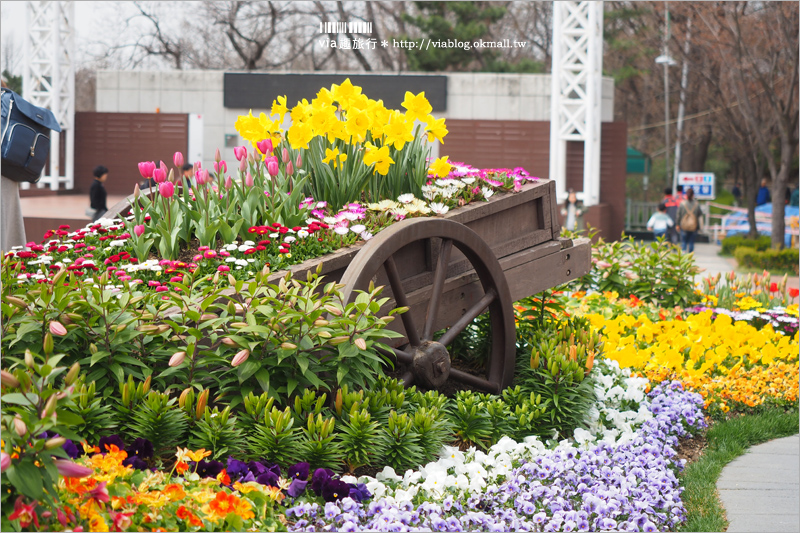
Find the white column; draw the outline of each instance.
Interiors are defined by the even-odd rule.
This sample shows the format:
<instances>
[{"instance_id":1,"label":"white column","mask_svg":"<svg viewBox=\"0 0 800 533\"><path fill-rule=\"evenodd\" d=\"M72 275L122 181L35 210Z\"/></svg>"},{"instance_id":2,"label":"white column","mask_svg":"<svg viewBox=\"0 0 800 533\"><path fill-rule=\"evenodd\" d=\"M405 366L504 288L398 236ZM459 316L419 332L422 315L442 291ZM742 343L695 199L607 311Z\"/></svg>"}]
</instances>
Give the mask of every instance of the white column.
<instances>
[{"instance_id":1,"label":"white column","mask_svg":"<svg viewBox=\"0 0 800 533\"><path fill-rule=\"evenodd\" d=\"M602 43L603 2L582 2L566 1L553 3L553 46L551 92L551 103L550 178L556 180L558 199L563 200L566 195L566 140L584 141L584 162L583 201L586 206L599 204L600 153L602 85Z\"/></svg>"}]
</instances>

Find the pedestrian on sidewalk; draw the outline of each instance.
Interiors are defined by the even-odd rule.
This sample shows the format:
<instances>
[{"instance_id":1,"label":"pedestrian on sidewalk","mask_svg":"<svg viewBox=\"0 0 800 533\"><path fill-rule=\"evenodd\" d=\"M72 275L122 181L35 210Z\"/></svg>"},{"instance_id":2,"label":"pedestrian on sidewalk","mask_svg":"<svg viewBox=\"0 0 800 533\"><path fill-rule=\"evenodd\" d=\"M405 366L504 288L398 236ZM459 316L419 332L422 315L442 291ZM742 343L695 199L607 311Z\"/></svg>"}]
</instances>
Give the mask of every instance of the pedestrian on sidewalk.
<instances>
[{"instance_id":1,"label":"pedestrian on sidewalk","mask_svg":"<svg viewBox=\"0 0 800 533\"><path fill-rule=\"evenodd\" d=\"M768 186L769 182L768 178L763 178L761 182L761 186L758 191L756 201L756 205L757 207L771 202L771 196L770 191Z\"/></svg>"},{"instance_id":2,"label":"pedestrian on sidewalk","mask_svg":"<svg viewBox=\"0 0 800 533\"><path fill-rule=\"evenodd\" d=\"M107 211L107 207L106 203L107 197L107 193L103 183L108 179L108 170L104 165L99 165L93 170L94 180L90 189L90 209L94 210L92 217L92 222L96 221L104 215Z\"/></svg>"},{"instance_id":3,"label":"pedestrian on sidewalk","mask_svg":"<svg viewBox=\"0 0 800 533\"><path fill-rule=\"evenodd\" d=\"M702 214L699 203L694 198L694 188L689 188L686 192L686 199L682 201L678 209L677 216L679 223L681 232L682 248L683 252L692 253L694 250L694 245L697 233L701 228L700 222Z\"/></svg>"},{"instance_id":4,"label":"pedestrian on sidewalk","mask_svg":"<svg viewBox=\"0 0 800 533\"><path fill-rule=\"evenodd\" d=\"M665 236L668 230L674 226L674 222L667 214L667 206L662 202L658 207L658 211L652 215L647 224L647 229L652 231L655 239L658 239Z\"/></svg>"},{"instance_id":5,"label":"pedestrian on sidewalk","mask_svg":"<svg viewBox=\"0 0 800 533\"><path fill-rule=\"evenodd\" d=\"M662 202L666 207L666 213L671 219L673 223L668 229L666 234L668 243L679 244L679 235L677 229L677 212L679 204L678 198L674 196L672 188L668 187L664 189L664 197Z\"/></svg>"}]
</instances>

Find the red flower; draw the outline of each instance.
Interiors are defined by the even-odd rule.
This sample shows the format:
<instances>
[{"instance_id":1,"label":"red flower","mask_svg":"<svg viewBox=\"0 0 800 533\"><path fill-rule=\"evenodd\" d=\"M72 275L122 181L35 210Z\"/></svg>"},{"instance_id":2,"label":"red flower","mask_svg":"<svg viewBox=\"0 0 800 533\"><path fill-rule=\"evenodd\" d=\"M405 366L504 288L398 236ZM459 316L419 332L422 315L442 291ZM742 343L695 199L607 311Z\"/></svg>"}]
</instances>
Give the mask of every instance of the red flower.
<instances>
[{"instance_id":1,"label":"red flower","mask_svg":"<svg viewBox=\"0 0 800 533\"><path fill-rule=\"evenodd\" d=\"M256 252L256 249L254 248L248 248L244 253L244 255L250 255Z\"/></svg>"},{"instance_id":2,"label":"red flower","mask_svg":"<svg viewBox=\"0 0 800 533\"><path fill-rule=\"evenodd\" d=\"M288 233L289 229L288 227L282 227L278 229L279 233L284 234Z\"/></svg>"},{"instance_id":3,"label":"red flower","mask_svg":"<svg viewBox=\"0 0 800 533\"><path fill-rule=\"evenodd\" d=\"M253 226L248 229L249 234L250 233L256 233L258 231L258 227L257 226Z\"/></svg>"},{"instance_id":4,"label":"red flower","mask_svg":"<svg viewBox=\"0 0 800 533\"><path fill-rule=\"evenodd\" d=\"M770 292L778 292L779 290L777 283L773 282L770 286Z\"/></svg>"},{"instance_id":5,"label":"red flower","mask_svg":"<svg viewBox=\"0 0 800 533\"><path fill-rule=\"evenodd\" d=\"M800 289L794 288L789 288L789 292L788 290L789 295L791 298L795 298L799 296L800 294Z\"/></svg>"},{"instance_id":6,"label":"red flower","mask_svg":"<svg viewBox=\"0 0 800 533\"><path fill-rule=\"evenodd\" d=\"M291 229L295 232L297 232L301 229L303 229L299 226L296 226Z\"/></svg>"},{"instance_id":7,"label":"red flower","mask_svg":"<svg viewBox=\"0 0 800 533\"><path fill-rule=\"evenodd\" d=\"M70 226L68 225L60 225L58 229L61 230L69 230L70 228Z\"/></svg>"},{"instance_id":8,"label":"red flower","mask_svg":"<svg viewBox=\"0 0 800 533\"><path fill-rule=\"evenodd\" d=\"M281 224L277 222L275 224L274 222L271 226L275 228L280 228L281 226Z\"/></svg>"},{"instance_id":9,"label":"red flower","mask_svg":"<svg viewBox=\"0 0 800 533\"><path fill-rule=\"evenodd\" d=\"M24 496L19 496L14 505L14 512L9 516L9 520L20 520L20 528L26 528L33 522L38 530L39 526L38 517L35 511L36 502L26 506L23 502Z\"/></svg>"},{"instance_id":10,"label":"red flower","mask_svg":"<svg viewBox=\"0 0 800 533\"><path fill-rule=\"evenodd\" d=\"M262 240L257 244L265 246L270 244L272 242L269 240Z\"/></svg>"},{"instance_id":11,"label":"red flower","mask_svg":"<svg viewBox=\"0 0 800 533\"><path fill-rule=\"evenodd\" d=\"M266 250L266 247L262 245L257 245L259 246L256 246L255 250L259 251L263 251Z\"/></svg>"}]
</instances>

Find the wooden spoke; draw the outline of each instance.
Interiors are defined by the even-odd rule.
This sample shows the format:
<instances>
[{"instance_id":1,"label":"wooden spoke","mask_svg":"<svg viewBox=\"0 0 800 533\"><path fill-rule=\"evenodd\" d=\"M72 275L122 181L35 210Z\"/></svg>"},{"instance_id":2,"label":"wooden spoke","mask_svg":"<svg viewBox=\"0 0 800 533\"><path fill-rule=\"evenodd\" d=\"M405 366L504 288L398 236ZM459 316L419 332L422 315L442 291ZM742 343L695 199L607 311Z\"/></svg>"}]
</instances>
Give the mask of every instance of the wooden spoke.
<instances>
[{"instance_id":1,"label":"wooden spoke","mask_svg":"<svg viewBox=\"0 0 800 533\"><path fill-rule=\"evenodd\" d=\"M393 256L390 255L383 264L386 271L394 297L396 304L400 307L409 307L408 302L402 284ZM420 345L421 343L410 309L409 311L400 315L406 331L406 335L411 345L415 347Z\"/></svg>"},{"instance_id":2,"label":"wooden spoke","mask_svg":"<svg viewBox=\"0 0 800 533\"><path fill-rule=\"evenodd\" d=\"M402 364L410 364L413 358L412 355L406 352L401 349L396 348L392 348L388 350L381 348L377 348L378 352Z\"/></svg>"},{"instance_id":3,"label":"wooden spoke","mask_svg":"<svg viewBox=\"0 0 800 533\"><path fill-rule=\"evenodd\" d=\"M451 239L443 239L441 244L439 257L431 290L431 294L422 335L422 340L431 340L433 335L436 320L443 292L446 275L453 243Z\"/></svg>"},{"instance_id":4,"label":"wooden spoke","mask_svg":"<svg viewBox=\"0 0 800 533\"><path fill-rule=\"evenodd\" d=\"M497 295L493 288L488 290L484 296L472 307L450 328L442 335L438 342L446 346L450 344L469 324L472 320L478 316L493 302Z\"/></svg>"},{"instance_id":5,"label":"wooden spoke","mask_svg":"<svg viewBox=\"0 0 800 533\"><path fill-rule=\"evenodd\" d=\"M451 368L449 374L451 378L467 385L475 387L488 392L496 394L499 392L499 388L498 384L487 380L487 379L479 377L457 369Z\"/></svg>"},{"instance_id":6,"label":"wooden spoke","mask_svg":"<svg viewBox=\"0 0 800 533\"><path fill-rule=\"evenodd\" d=\"M404 386L407 388L413 385L414 379L414 374L410 371L406 371L400 379L404 382Z\"/></svg>"}]
</instances>

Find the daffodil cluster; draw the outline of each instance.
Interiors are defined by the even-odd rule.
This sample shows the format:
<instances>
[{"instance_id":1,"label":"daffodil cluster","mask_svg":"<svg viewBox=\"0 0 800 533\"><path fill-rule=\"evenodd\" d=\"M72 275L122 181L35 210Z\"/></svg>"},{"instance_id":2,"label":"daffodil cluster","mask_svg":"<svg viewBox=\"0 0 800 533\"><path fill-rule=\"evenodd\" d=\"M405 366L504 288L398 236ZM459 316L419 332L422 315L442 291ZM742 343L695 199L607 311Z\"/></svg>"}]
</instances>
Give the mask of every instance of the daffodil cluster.
<instances>
[{"instance_id":1,"label":"daffodil cluster","mask_svg":"<svg viewBox=\"0 0 800 533\"><path fill-rule=\"evenodd\" d=\"M310 193L318 200L326 201L336 208L363 199L377 201L407 193L418 194L429 173L439 177L447 176L451 169L446 156L428 163L429 148L427 143L438 141L442 143L448 132L444 118L435 118L431 113L433 109L423 92L415 95L407 91L402 105L404 111L387 108L382 100L373 100L347 79L340 84L333 84L330 89L323 87L311 101L303 99L290 109L284 96L274 99L269 116L262 112L257 118L251 113L238 117L235 126L240 135L255 146L266 138L293 152L303 152L311 173ZM288 116L292 124L285 130L281 127Z\"/></svg>"}]
</instances>

